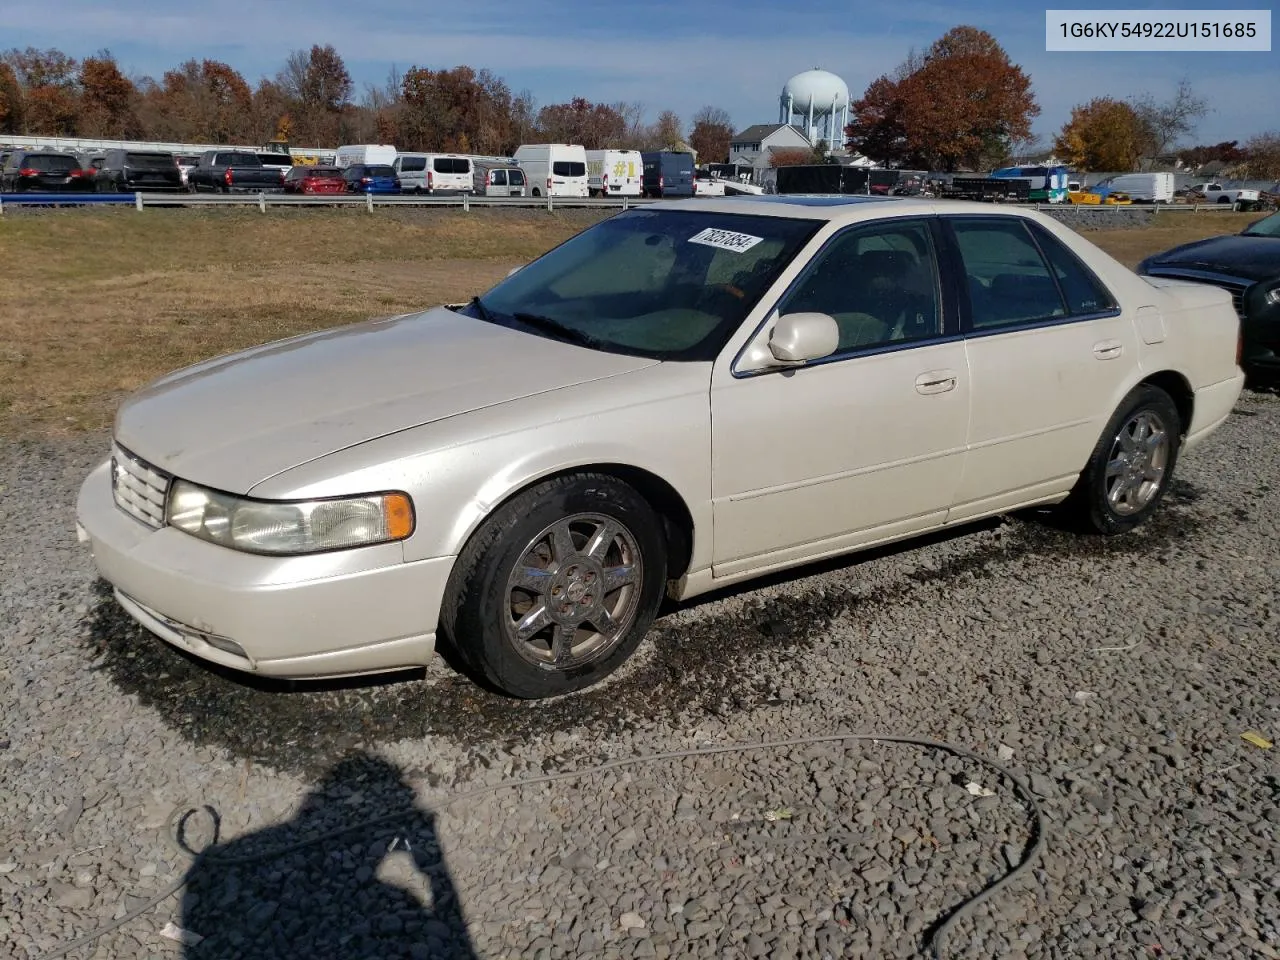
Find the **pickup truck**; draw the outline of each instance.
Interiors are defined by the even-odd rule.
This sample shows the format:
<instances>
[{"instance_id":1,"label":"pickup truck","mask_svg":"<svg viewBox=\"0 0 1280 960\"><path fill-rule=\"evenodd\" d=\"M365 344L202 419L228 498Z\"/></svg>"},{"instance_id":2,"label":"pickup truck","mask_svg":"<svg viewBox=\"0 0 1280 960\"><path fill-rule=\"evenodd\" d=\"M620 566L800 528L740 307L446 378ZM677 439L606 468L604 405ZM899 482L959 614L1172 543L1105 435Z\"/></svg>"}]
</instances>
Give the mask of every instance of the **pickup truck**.
<instances>
[{"instance_id":1,"label":"pickup truck","mask_svg":"<svg viewBox=\"0 0 1280 960\"><path fill-rule=\"evenodd\" d=\"M1191 195L1201 194L1211 202L1240 205L1242 209L1246 209L1258 203L1260 196L1259 191L1244 189L1226 189L1217 183L1201 183L1189 187L1187 193Z\"/></svg>"},{"instance_id":2,"label":"pickup truck","mask_svg":"<svg viewBox=\"0 0 1280 960\"><path fill-rule=\"evenodd\" d=\"M213 150L204 152L188 173L186 181L190 192L208 191L228 193L233 192L282 192L284 176L281 171L264 165L256 153L244 151Z\"/></svg>"}]
</instances>

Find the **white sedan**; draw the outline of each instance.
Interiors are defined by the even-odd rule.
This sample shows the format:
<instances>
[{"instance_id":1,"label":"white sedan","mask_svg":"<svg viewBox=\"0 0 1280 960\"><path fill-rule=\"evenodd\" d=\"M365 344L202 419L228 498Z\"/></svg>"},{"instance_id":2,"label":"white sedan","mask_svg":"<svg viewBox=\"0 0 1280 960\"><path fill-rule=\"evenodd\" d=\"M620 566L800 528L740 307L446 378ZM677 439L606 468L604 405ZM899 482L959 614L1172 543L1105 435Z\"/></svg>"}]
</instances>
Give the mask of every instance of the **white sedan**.
<instances>
[{"instance_id":1,"label":"white sedan","mask_svg":"<svg viewBox=\"0 0 1280 960\"><path fill-rule=\"evenodd\" d=\"M351 675L427 664L437 643L448 644L476 678L520 698L556 695L598 682L636 650L666 594L681 599L770 572L1031 505L1060 504L1094 534L1123 534L1157 510L1178 459L1227 418L1241 389L1238 323L1227 293L1214 287L1138 277L1072 231L1035 211L913 199L769 197L666 202L624 212L584 231L468 303L307 335L208 361L162 379L125 402L117 415L112 456L85 480L77 505L82 534L122 607L158 636L198 656L241 670L286 677Z\"/></svg>"}]
</instances>

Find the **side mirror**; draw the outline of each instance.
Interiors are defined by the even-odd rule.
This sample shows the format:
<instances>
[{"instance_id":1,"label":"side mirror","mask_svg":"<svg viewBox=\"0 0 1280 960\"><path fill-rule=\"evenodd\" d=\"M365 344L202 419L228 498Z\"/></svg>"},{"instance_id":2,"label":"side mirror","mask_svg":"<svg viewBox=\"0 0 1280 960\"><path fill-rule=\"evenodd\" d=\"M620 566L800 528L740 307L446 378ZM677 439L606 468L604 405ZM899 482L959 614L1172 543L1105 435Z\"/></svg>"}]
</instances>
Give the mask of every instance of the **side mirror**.
<instances>
[{"instance_id":1,"label":"side mirror","mask_svg":"<svg viewBox=\"0 0 1280 960\"><path fill-rule=\"evenodd\" d=\"M776 321L768 343L769 349L776 361L788 364L799 364L829 356L835 352L839 344L839 328L834 318L827 314L812 312L802 312L780 316Z\"/></svg>"}]
</instances>

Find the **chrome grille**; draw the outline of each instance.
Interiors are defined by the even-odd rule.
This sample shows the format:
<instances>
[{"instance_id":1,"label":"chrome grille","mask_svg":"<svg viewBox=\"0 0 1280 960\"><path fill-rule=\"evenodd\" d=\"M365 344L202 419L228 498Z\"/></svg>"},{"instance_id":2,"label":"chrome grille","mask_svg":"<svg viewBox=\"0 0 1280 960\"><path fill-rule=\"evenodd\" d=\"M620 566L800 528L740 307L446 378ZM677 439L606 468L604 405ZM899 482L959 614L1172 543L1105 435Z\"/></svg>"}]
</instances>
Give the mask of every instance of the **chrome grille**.
<instances>
[{"instance_id":1,"label":"chrome grille","mask_svg":"<svg viewBox=\"0 0 1280 960\"><path fill-rule=\"evenodd\" d=\"M116 505L129 515L153 528L165 526L165 502L171 476L142 460L118 444L114 444L112 452L112 489Z\"/></svg>"}]
</instances>

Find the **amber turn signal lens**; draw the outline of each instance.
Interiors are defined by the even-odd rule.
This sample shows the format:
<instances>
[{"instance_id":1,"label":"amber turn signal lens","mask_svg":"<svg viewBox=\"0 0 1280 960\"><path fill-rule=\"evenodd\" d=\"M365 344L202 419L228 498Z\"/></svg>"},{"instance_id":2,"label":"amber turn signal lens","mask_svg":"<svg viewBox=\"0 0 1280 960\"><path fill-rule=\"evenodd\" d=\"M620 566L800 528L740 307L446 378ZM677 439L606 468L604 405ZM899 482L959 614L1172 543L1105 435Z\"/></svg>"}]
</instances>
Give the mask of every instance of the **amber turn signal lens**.
<instances>
[{"instance_id":1,"label":"amber turn signal lens","mask_svg":"<svg viewBox=\"0 0 1280 960\"><path fill-rule=\"evenodd\" d=\"M398 493L383 495L383 505L386 529L389 538L395 540L405 539L413 532L415 523L413 511L410 499L406 495Z\"/></svg>"}]
</instances>

